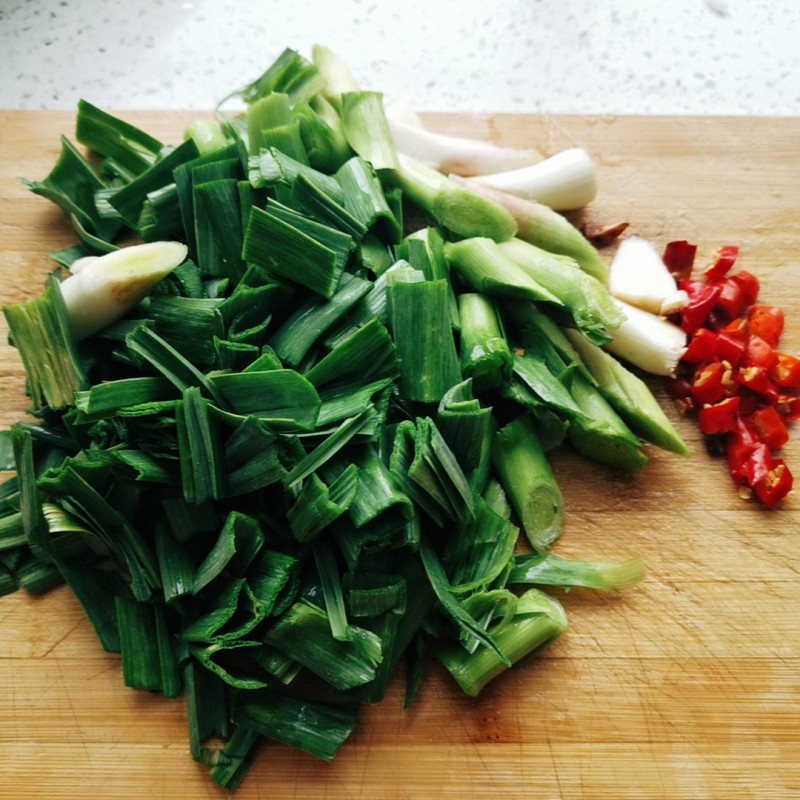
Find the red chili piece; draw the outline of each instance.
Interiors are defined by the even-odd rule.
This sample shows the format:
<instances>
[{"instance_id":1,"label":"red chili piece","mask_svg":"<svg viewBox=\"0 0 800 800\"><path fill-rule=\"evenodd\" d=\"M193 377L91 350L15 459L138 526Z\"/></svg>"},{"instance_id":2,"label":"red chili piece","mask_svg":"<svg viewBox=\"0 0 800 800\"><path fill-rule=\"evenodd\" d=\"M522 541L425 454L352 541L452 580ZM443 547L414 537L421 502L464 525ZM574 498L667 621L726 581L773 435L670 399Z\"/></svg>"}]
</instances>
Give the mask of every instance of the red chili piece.
<instances>
[{"instance_id":1,"label":"red chili piece","mask_svg":"<svg viewBox=\"0 0 800 800\"><path fill-rule=\"evenodd\" d=\"M749 416L748 421L762 442L771 450L779 450L788 440L788 431L783 420L775 407L770 405L762 407Z\"/></svg>"},{"instance_id":2,"label":"red chili piece","mask_svg":"<svg viewBox=\"0 0 800 800\"><path fill-rule=\"evenodd\" d=\"M796 357L780 352L775 351L776 360L773 366L769 371L769 377L779 388L784 389L800 390L800 360Z\"/></svg>"},{"instance_id":3,"label":"red chili piece","mask_svg":"<svg viewBox=\"0 0 800 800\"><path fill-rule=\"evenodd\" d=\"M678 286L688 294L688 303L675 319L688 336L687 347L677 373L668 383L668 390L684 414L696 410L700 429L706 435L720 437L724 445L730 472L736 483L749 487L756 498L767 507L775 507L792 489L793 477L785 461L774 454L788 442L788 425L800 418L800 359L779 350L778 346L784 327L784 313L777 306L757 304L760 285L756 276L744 270L731 271L739 255L737 246L722 247L704 269L701 280L692 279L691 271L696 249L686 242L671 242L664 251L664 262L679 279Z\"/></svg>"},{"instance_id":4,"label":"red chili piece","mask_svg":"<svg viewBox=\"0 0 800 800\"><path fill-rule=\"evenodd\" d=\"M744 270L740 270L729 276L728 279L738 284L743 294L744 301L746 306L750 306L756 301L760 289L760 285L756 276Z\"/></svg>"},{"instance_id":5,"label":"red chili piece","mask_svg":"<svg viewBox=\"0 0 800 800\"><path fill-rule=\"evenodd\" d=\"M774 347L777 346L784 329L784 315L782 310L774 306L760 305L754 305L747 311L747 327L749 334L758 336Z\"/></svg>"},{"instance_id":6,"label":"red chili piece","mask_svg":"<svg viewBox=\"0 0 800 800\"><path fill-rule=\"evenodd\" d=\"M739 250L738 246L722 246L716 253L710 264L704 270L704 274L707 280L711 281L725 276L733 266L738 256Z\"/></svg>"},{"instance_id":7,"label":"red chili piece","mask_svg":"<svg viewBox=\"0 0 800 800\"><path fill-rule=\"evenodd\" d=\"M726 387L724 382L726 369L721 362L717 361L702 365L695 373L692 380L690 390L691 396L701 405L716 403L726 396Z\"/></svg>"},{"instance_id":8,"label":"red chili piece","mask_svg":"<svg viewBox=\"0 0 800 800\"><path fill-rule=\"evenodd\" d=\"M716 334L716 348L715 353L719 358L737 366L744 356L745 350L745 343L744 339L733 335L725 329ZM697 333L708 329L700 328Z\"/></svg>"},{"instance_id":9,"label":"red chili piece","mask_svg":"<svg viewBox=\"0 0 800 800\"><path fill-rule=\"evenodd\" d=\"M780 394L775 404L775 408L787 424L797 421L800 417L800 396Z\"/></svg>"},{"instance_id":10,"label":"red chili piece","mask_svg":"<svg viewBox=\"0 0 800 800\"><path fill-rule=\"evenodd\" d=\"M741 398L737 395L723 399L716 403L703 406L698 412L698 419L701 431L706 434L710 435L728 433L736 430Z\"/></svg>"},{"instance_id":11,"label":"red chili piece","mask_svg":"<svg viewBox=\"0 0 800 800\"><path fill-rule=\"evenodd\" d=\"M770 370L777 364L778 358L776 352L770 344L759 336L751 334L744 344L743 361L746 366L757 366L762 367L766 370Z\"/></svg>"},{"instance_id":12,"label":"red chili piece","mask_svg":"<svg viewBox=\"0 0 800 800\"><path fill-rule=\"evenodd\" d=\"M740 284L731 277L712 280L707 285L719 287L720 291L716 301L715 305L727 319L732 319L737 317L745 310L747 306L744 293Z\"/></svg>"},{"instance_id":13,"label":"red chili piece","mask_svg":"<svg viewBox=\"0 0 800 800\"><path fill-rule=\"evenodd\" d=\"M692 333L703 325L716 302L721 290L719 286L715 286L687 279L678 282L678 288L686 292L688 299L680 314L680 327L687 333Z\"/></svg>"},{"instance_id":14,"label":"red chili piece","mask_svg":"<svg viewBox=\"0 0 800 800\"><path fill-rule=\"evenodd\" d=\"M769 508L775 507L788 493L791 489L793 484L793 477L783 459L774 459L769 470L753 483L753 488L758 499Z\"/></svg>"},{"instance_id":15,"label":"red chili piece","mask_svg":"<svg viewBox=\"0 0 800 800\"><path fill-rule=\"evenodd\" d=\"M685 240L681 240L668 243L663 254L662 259L664 263L676 279L680 280L689 278L693 268L697 247Z\"/></svg>"},{"instance_id":16,"label":"red chili piece","mask_svg":"<svg viewBox=\"0 0 800 800\"><path fill-rule=\"evenodd\" d=\"M683 362L693 364L697 364L706 362L716 355L718 348L718 334L707 328L701 327L696 330L689 339L686 350L682 357Z\"/></svg>"},{"instance_id":17,"label":"red chili piece","mask_svg":"<svg viewBox=\"0 0 800 800\"><path fill-rule=\"evenodd\" d=\"M777 401L778 395L778 389L770 379L765 367L754 365L740 367L738 374L738 381L739 385L761 396L765 401L773 403Z\"/></svg>"}]
</instances>

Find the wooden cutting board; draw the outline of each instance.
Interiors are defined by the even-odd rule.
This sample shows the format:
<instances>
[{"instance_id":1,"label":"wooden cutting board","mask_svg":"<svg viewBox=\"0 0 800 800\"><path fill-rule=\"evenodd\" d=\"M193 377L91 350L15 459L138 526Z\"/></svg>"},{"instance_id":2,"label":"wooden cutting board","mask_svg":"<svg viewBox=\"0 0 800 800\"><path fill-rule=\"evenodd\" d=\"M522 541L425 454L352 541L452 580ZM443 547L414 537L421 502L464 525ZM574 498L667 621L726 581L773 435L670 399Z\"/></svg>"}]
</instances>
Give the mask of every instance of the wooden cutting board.
<instances>
[{"instance_id":1,"label":"wooden cutting board","mask_svg":"<svg viewBox=\"0 0 800 800\"><path fill-rule=\"evenodd\" d=\"M694 454L686 459L653 450L649 467L635 476L618 475L561 452L553 460L566 502L565 532L555 551L572 557L613 560L641 554L650 569L646 583L624 597L577 591L561 596L570 619L570 630L534 664L502 676L476 700L466 699L440 669L434 667L414 707L403 712L400 680L381 705L364 709L359 728L330 765L276 744L264 747L237 798L538 798L787 798L800 796L800 500L791 495L780 510L769 512L739 498L722 463L708 457L691 421L676 420ZM436 129L555 152L568 146L584 146L598 162L600 192L583 217L596 222L628 221L630 230L658 244L685 238L698 244L701 264L722 244L741 245L740 266L762 279L762 301L779 303L788 314L784 350L800 353L800 120L756 118L555 117L433 115L427 121ZM188 756L183 703L123 688L118 658L102 652L74 599L63 588L37 598L20 593L0 599L0 798L212 799L225 795ZM23 190L15 178L42 179L56 160L61 132L72 137L71 113L1 112L0 125L0 300L4 305L37 294L50 264L44 253L74 241L58 209ZM0 350L0 423L5 427L24 413L23 372L14 351L3 344ZM123 116L168 141L177 142L194 113L132 113ZM800 433L784 450L800 480Z\"/></svg>"}]
</instances>

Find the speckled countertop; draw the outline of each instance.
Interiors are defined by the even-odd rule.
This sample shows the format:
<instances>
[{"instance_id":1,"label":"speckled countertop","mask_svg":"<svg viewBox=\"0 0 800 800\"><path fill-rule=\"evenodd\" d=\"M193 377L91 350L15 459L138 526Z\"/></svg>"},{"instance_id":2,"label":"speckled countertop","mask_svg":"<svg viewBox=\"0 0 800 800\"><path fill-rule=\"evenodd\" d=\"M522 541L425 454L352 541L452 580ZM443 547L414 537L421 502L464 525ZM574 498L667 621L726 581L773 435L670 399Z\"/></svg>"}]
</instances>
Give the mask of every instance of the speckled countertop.
<instances>
[{"instance_id":1,"label":"speckled countertop","mask_svg":"<svg viewBox=\"0 0 800 800\"><path fill-rule=\"evenodd\" d=\"M286 45L307 55L317 41L343 56L362 85L411 102L420 110L502 112L796 115L800 110L800 57L796 46L800 25L800 4L795 0L405 0L401 3L360 0L301 2L262 0L0 0L1 109L72 109L80 96L109 109L209 108L224 95L257 76Z\"/></svg>"}]
</instances>

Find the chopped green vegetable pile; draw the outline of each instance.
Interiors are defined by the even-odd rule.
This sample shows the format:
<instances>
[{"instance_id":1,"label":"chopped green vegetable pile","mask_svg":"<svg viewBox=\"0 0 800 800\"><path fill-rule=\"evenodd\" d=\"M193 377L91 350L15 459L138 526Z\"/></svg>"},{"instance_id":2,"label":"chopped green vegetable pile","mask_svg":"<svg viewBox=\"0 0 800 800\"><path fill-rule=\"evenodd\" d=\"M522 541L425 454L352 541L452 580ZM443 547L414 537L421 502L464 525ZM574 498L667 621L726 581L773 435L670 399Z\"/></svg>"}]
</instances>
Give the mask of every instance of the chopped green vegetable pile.
<instances>
[{"instance_id":1,"label":"chopped green vegetable pile","mask_svg":"<svg viewBox=\"0 0 800 800\"><path fill-rule=\"evenodd\" d=\"M548 551L561 532L564 509L547 453L562 444L618 470L639 470L647 460L642 439L681 454L686 449L643 382L602 348L621 316L606 294L596 251L586 267L572 257L518 238L515 219L490 199L395 152L378 92L338 90L333 63L321 49L313 62L288 49L258 79L235 94L246 108L192 124L184 141L172 147L82 100L77 111L76 140L101 158L96 170L68 139L51 174L28 187L62 206L75 228L79 243L51 255L58 266L41 297L5 309L13 341L25 363L35 423L21 422L1 438L3 466L17 471L0 489L0 590L40 592L65 582L79 600L106 651L120 654L124 685L186 699L189 751L224 788L238 786L259 744L271 738L330 760L355 727L359 704L379 702L399 662L405 663L410 704L432 658L437 658L469 696L515 663L549 645L567 626L564 608L544 586L628 589L645 575L639 559L616 565L569 561ZM144 242L181 241L189 253L131 312L81 339L59 288L60 273L81 259L111 252L131 233ZM560 217L555 229L540 230L539 241L573 237Z\"/></svg>"}]
</instances>

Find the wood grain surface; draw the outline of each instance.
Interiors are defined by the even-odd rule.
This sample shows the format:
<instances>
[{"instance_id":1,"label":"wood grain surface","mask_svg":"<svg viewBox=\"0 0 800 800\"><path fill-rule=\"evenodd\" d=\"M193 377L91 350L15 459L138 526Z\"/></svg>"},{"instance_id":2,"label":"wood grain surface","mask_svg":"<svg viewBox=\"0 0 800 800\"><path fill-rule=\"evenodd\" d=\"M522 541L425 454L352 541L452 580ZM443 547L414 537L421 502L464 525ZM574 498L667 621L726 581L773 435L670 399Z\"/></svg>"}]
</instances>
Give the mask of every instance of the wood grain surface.
<instances>
[{"instance_id":1,"label":"wood grain surface","mask_svg":"<svg viewBox=\"0 0 800 800\"><path fill-rule=\"evenodd\" d=\"M360 726L331 765L274 743L264 746L236 798L329 799L628 798L790 798L800 796L800 501L792 494L779 510L769 512L739 498L721 462L708 457L691 421L677 419L659 384L653 384L694 453L686 459L652 450L649 466L635 477L615 474L561 452L552 461L566 500L565 532L555 551L573 557L615 560L641 554L649 568L648 580L626 596L574 591L562 596L571 627L536 663L502 676L476 700L467 699L440 669L433 668L414 707L402 711L402 681L396 680L383 704L363 709ZM723 243L741 246L740 266L761 278L763 301L779 303L788 312L784 349L800 353L800 120L759 118L555 117L429 115L428 124L440 130L554 151L574 145L586 148L598 164L600 192L583 217L589 221L630 223L629 230L662 246L673 238L696 242L701 263ZM75 600L63 587L39 598L20 593L0 599L0 798L192 799L225 797L188 754L183 703L123 688L118 657L103 653ZM57 158L60 133L72 137L73 114L0 111L0 302L5 305L39 293L50 264L45 253L74 241L59 209L21 188L16 178L42 179ZM0 328L0 423L5 427L24 414L23 369ZM122 116L168 141L178 141L194 113L130 113ZM784 454L800 480L800 432L796 431Z\"/></svg>"}]
</instances>

